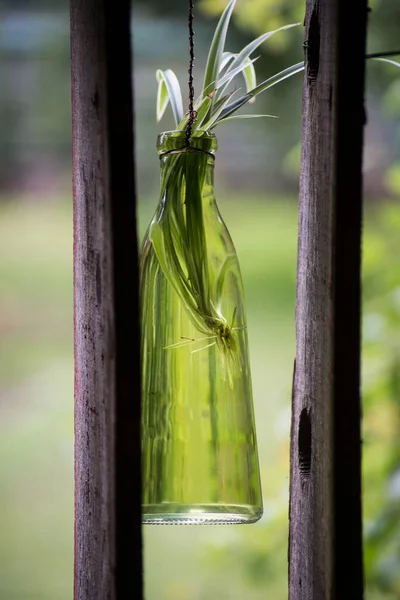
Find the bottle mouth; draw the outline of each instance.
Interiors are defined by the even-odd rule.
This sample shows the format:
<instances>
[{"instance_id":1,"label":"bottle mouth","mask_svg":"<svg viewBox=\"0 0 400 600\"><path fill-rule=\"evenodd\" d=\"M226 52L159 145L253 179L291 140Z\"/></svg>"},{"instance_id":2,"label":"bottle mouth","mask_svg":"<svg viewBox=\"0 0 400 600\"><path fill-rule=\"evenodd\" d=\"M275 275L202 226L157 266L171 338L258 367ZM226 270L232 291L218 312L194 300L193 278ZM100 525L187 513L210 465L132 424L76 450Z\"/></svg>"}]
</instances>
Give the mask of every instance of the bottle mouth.
<instances>
[{"instance_id":1,"label":"bottle mouth","mask_svg":"<svg viewBox=\"0 0 400 600\"><path fill-rule=\"evenodd\" d=\"M157 142L157 150L158 154L162 154L176 150L183 150L186 145L186 132L181 130L177 130L173 131L167 131L158 135ZM218 147L216 136L212 133L208 131L197 130L192 133L189 147L206 153L214 155Z\"/></svg>"}]
</instances>

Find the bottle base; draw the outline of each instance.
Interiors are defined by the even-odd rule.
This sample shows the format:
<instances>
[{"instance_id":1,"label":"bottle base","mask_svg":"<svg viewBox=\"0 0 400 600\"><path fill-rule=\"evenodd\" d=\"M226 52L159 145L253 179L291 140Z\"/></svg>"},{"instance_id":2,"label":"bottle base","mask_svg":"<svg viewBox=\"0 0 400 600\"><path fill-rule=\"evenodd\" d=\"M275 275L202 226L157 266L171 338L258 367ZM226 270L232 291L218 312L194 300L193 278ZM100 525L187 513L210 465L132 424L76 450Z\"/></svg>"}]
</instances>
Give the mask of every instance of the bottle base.
<instances>
[{"instance_id":1,"label":"bottle base","mask_svg":"<svg viewBox=\"0 0 400 600\"><path fill-rule=\"evenodd\" d=\"M163 525L196 524L202 525L245 524L255 523L262 517L263 511L261 507L249 505L202 504L195 504L161 503L162 504L142 505L142 524Z\"/></svg>"}]
</instances>

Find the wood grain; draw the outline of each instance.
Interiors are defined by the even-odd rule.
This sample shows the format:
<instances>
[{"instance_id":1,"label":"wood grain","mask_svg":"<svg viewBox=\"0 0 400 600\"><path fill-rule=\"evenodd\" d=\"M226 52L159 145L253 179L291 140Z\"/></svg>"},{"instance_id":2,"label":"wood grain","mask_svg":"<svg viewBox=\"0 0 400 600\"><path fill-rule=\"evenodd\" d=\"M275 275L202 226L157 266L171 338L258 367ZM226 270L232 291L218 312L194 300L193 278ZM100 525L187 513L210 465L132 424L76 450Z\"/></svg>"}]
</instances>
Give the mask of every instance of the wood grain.
<instances>
[{"instance_id":1,"label":"wood grain","mask_svg":"<svg viewBox=\"0 0 400 600\"><path fill-rule=\"evenodd\" d=\"M294 600L363 599L360 424L360 287L362 196L362 149L363 145L365 44L367 0L307 0L305 26L306 67L303 90L303 129L300 186L296 318L296 366L294 379L291 442L290 524L289 547L289 599Z\"/></svg>"},{"instance_id":2,"label":"wood grain","mask_svg":"<svg viewBox=\"0 0 400 600\"><path fill-rule=\"evenodd\" d=\"M138 307L138 285L131 73L130 0L71 0L71 41L73 132L75 361L75 571L74 600L117 600L142 597L140 446L140 373Z\"/></svg>"}]
</instances>

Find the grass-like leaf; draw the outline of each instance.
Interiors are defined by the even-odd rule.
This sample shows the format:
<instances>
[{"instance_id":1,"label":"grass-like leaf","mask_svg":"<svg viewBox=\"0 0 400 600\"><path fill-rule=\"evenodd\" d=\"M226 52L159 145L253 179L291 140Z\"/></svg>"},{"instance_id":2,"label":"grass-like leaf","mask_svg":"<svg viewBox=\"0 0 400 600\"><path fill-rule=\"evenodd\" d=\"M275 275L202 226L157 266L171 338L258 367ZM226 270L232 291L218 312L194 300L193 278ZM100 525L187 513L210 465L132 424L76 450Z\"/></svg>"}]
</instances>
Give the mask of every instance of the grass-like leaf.
<instances>
[{"instance_id":1,"label":"grass-like leaf","mask_svg":"<svg viewBox=\"0 0 400 600\"><path fill-rule=\"evenodd\" d=\"M210 47L205 72L203 87L199 97L194 102L194 109L197 113L197 119L193 124L192 131L212 128L216 126L219 121L226 120L236 111L247 102L253 104L258 94L289 77L303 70L305 64L299 63L271 77L258 85L254 63L259 57L251 58L252 53L264 42L277 33L295 27L298 23L287 25L266 33L260 36L248 44L238 53L229 52L225 50L225 44L228 26L237 0L230 0L222 14L217 25ZM181 91L178 80L173 72L169 69L165 71L157 70L157 79L159 83L157 98L157 121L161 119L170 101L177 130L183 130L187 127L188 119L188 113L184 114ZM227 95L226 91L237 75L243 75L245 83L246 93L234 101L230 101L232 93Z\"/></svg>"},{"instance_id":2,"label":"grass-like leaf","mask_svg":"<svg viewBox=\"0 0 400 600\"><path fill-rule=\"evenodd\" d=\"M275 115L263 114L241 114L239 115L235 115L217 120L210 128L211 130L215 128L219 124L238 119L264 118L277 118L277 116Z\"/></svg>"},{"instance_id":3,"label":"grass-like leaf","mask_svg":"<svg viewBox=\"0 0 400 600\"><path fill-rule=\"evenodd\" d=\"M223 286L230 269L235 263L236 258L235 255L230 254L226 256L226 257L219 270L219 272L216 278L215 285L215 298L221 298L223 290Z\"/></svg>"},{"instance_id":4,"label":"grass-like leaf","mask_svg":"<svg viewBox=\"0 0 400 600\"><path fill-rule=\"evenodd\" d=\"M212 88L210 88L217 80L220 70L220 66L224 50L227 31L232 13L236 3L236 0L231 0L223 12L216 28L214 36L210 48L205 73L203 87L203 97L209 93Z\"/></svg>"},{"instance_id":5,"label":"grass-like leaf","mask_svg":"<svg viewBox=\"0 0 400 600\"><path fill-rule=\"evenodd\" d=\"M205 335L214 337L217 343L228 350L234 349L235 335L230 329L225 319L216 308L220 298L217 294L221 294L224 282L229 270L230 262L225 263L219 272L216 283L212 281L209 271L208 255L203 214L203 201L202 194L205 183L208 158L206 154L188 152L168 157L169 167L163 171L161 186L161 197L168 202L168 211L165 211L163 222L155 219L151 225L149 234L160 266L167 280L180 298L187 313L197 330Z\"/></svg>"},{"instance_id":6,"label":"grass-like leaf","mask_svg":"<svg viewBox=\"0 0 400 600\"><path fill-rule=\"evenodd\" d=\"M166 157L161 182L161 199L169 205L161 222L153 221L149 234L158 259L158 265L181 300L185 309L196 329L234 359L237 335L233 329L235 311L229 320L221 312L221 297L234 257L228 257L216 275L209 267L209 259L203 213L203 196L209 157L207 153L193 152L189 149ZM230 0L227 5L217 25L209 51L202 90L194 105L197 116L192 128L192 140L219 125L235 119L274 117L273 115L251 114L234 115L239 108L267 89L304 69L304 63L298 63L258 84L254 64L257 59L251 56L260 45L275 33L296 26L288 25L260 36L237 53L227 52L225 46L227 31L236 0ZM184 114L180 85L172 70L157 71L158 90L157 95L157 120L161 119L170 102L177 130L184 131L188 122L188 113ZM237 76L244 76L246 93L236 100L231 99L237 90L226 92ZM170 347L179 347L187 342L178 341Z\"/></svg>"},{"instance_id":7,"label":"grass-like leaf","mask_svg":"<svg viewBox=\"0 0 400 600\"><path fill-rule=\"evenodd\" d=\"M206 118L209 108L211 104L211 98L207 96L206 96L201 103L197 111L197 120L194 125L196 129L200 129L202 126L205 118Z\"/></svg>"},{"instance_id":8,"label":"grass-like leaf","mask_svg":"<svg viewBox=\"0 0 400 600\"><path fill-rule=\"evenodd\" d=\"M232 70L241 64L247 61L247 60L253 53L257 48L272 36L277 33L300 25L300 23L295 23L283 26L275 30L263 34L254 40L244 47L231 64L230 69Z\"/></svg>"},{"instance_id":9,"label":"grass-like leaf","mask_svg":"<svg viewBox=\"0 0 400 600\"><path fill-rule=\"evenodd\" d=\"M275 30L263 34L251 42L241 50L241 51L231 63L228 70L233 72L238 66L247 64L249 58L257 48L275 34L280 32L300 25L300 23L296 23L283 26ZM224 89L220 92L223 93Z\"/></svg>"},{"instance_id":10,"label":"grass-like leaf","mask_svg":"<svg viewBox=\"0 0 400 600\"><path fill-rule=\"evenodd\" d=\"M238 66L234 69L229 71L224 75L213 85L213 89L217 90L227 83L229 84L234 77L238 74L244 71L248 66L254 69L253 65L259 57L252 60L248 59L248 63L244 63ZM210 87L209 94L212 90Z\"/></svg>"},{"instance_id":11,"label":"grass-like leaf","mask_svg":"<svg viewBox=\"0 0 400 600\"><path fill-rule=\"evenodd\" d=\"M294 65L269 78L251 90L246 94L232 103L228 105L220 112L219 119L220 120L224 119L232 114L252 98L269 88L294 75L304 70L304 62L302 62Z\"/></svg>"},{"instance_id":12,"label":"grass-like leaf","mask_svg":"<svg viewBox=\"0 0 400 600\"><path fill-rule=\"evenodd\" d=\"M391 59L383 58L375 58L372 60L389 63L399 68L400 68L400 63Z\"/></svg>"},{"instance_id":13,"label":"grass-like leaf","mask_svg":"<svg viewBox=\"0 0 400 600\"><path fill-rule=\"evenodd\" d=\"M169 97L167 88L164 80L161 74L161 71L157 71L156 75L158 82L157 100L156 107L156 114L157 122L159 122L164 114L169 101Z\"/></svg>"},{"instance_id":14,"label":"grass-like leaf","mask_svg":"<svg viewBox=\"0 0 400 600\"><path fill-rule=\"evenodd\" d=\"M256 76L256 72L252 61L248 60L245 64L245 67L243 71L243 75L245 80L246 90L248 93L252 89L256 87L257 83ZM248 100L251 104L255 102L255 97Z\"/></svg>"},{"instance_id":15,"label":"grass-like leaf","mask_svg":"<svg viewBox=\"0 0 400 600\"><path fill-rule=\"evenodd\" d=\"M182 96L179 82L175 74L172 70L168 69L164 71L158 70L156 74L158 81L163 81L166 88L173 113L175 122L177 128L183 117L183 107Z\"/></svg>"},{"instance_id":16,"label":"grass-like leaf","mask_svg":"<svg viewBox=\"0 0 400 600\"><path fill-rule=\"evenodd\" d=\"M226 66L237 56L237 54L230 52L223 52L223 53L220 65L220 74Z\"/></svg>"},{"instance_id":17,"label":"grass-like leaf","mask_svg":"<svg viewBox=\"0 0 400 600\"><path fill-rule=\"evenodd\" d=\"M225 111L229 101L235 92L227 94L222 98L218 101L218 107L214 111L211 117L203 126L204 129L207 130L211 129L218 120L221 114Z\"/></svg>"},{"instance_id":18,"label":"grass-like leaf","mask_svg":"<svg viewBox=\"0 0 400 600\"><path fill-rule=\"evenodd\" d=\"M291 66L269 78L251 90L249 91L249 95L253 97L286 79L304 70L304 61L303 61Z\"/></svg>"}]
</instances>

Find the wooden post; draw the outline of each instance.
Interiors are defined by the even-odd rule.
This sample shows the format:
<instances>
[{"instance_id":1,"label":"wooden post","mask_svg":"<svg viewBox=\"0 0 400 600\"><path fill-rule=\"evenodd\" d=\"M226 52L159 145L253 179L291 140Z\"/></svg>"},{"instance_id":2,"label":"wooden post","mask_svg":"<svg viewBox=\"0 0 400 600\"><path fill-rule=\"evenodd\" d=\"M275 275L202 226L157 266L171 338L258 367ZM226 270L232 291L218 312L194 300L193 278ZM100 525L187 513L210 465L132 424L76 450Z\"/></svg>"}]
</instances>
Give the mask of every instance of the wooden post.
<instances>
[{"instance_id":1,"label":"wooden post","mask_svg":"<svg viewBox=\"0 0 400 600\"><path fill-rule=\"evenodd\" d=\"M367 0L306 0L306 66L303 95L303 131L300 188L296 324L297 345L293 395L289 555L289 599L294 600L362 600L363 593L361 491L360 400L360 274L362 206L362 158L364 111L363 107Z\"/></svg>"},{"instance_id":2,"label":"wooden post","mask_svg":"<svg viewBox=\"0 0 400 600\"><path fill-rule=\"evenodd\" d=\"M138 311L138 289L131 75L130 0L71 0L72 105L73 109L75 342L75 573L74 600L118 600L142 597L140 446L140 375Z\"/></svg>"}]
</instances>

